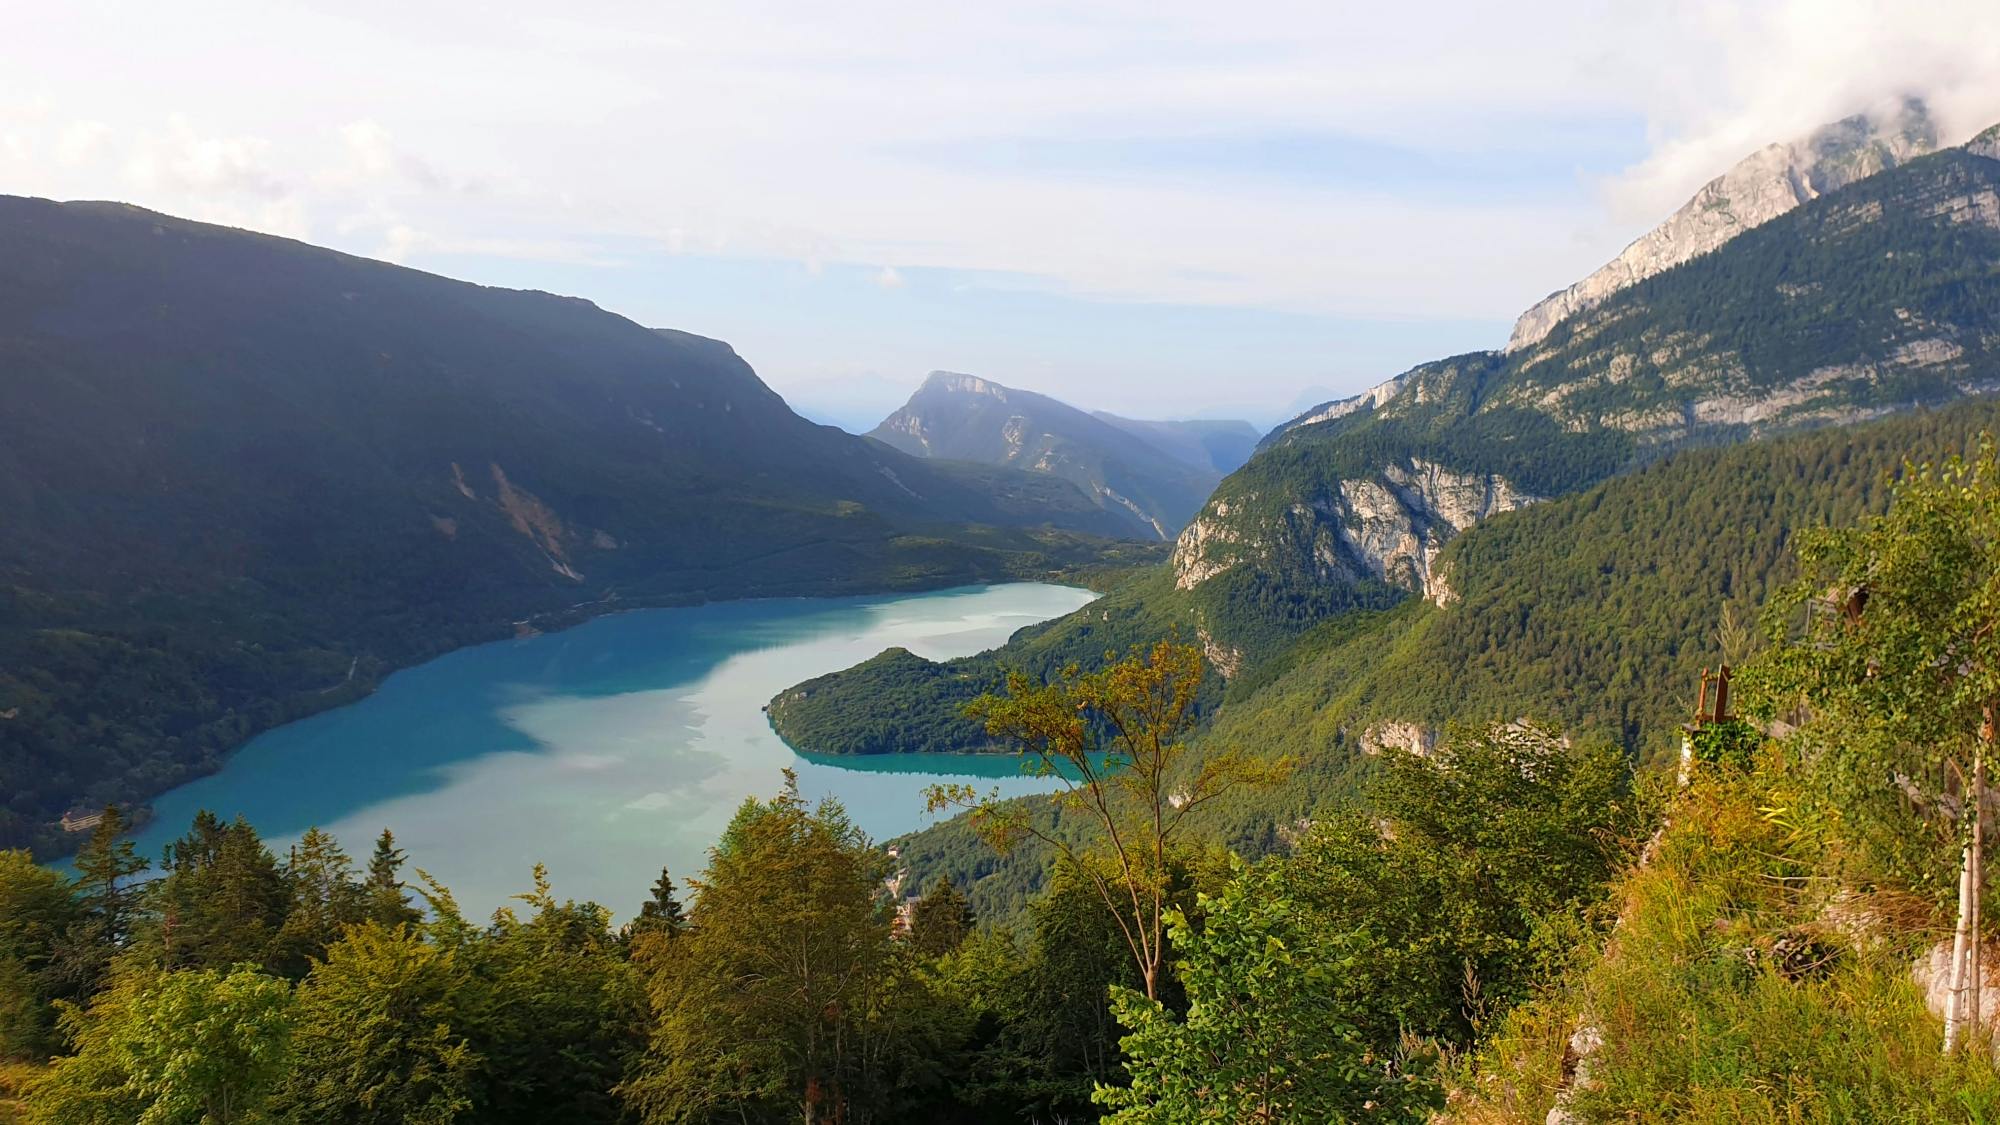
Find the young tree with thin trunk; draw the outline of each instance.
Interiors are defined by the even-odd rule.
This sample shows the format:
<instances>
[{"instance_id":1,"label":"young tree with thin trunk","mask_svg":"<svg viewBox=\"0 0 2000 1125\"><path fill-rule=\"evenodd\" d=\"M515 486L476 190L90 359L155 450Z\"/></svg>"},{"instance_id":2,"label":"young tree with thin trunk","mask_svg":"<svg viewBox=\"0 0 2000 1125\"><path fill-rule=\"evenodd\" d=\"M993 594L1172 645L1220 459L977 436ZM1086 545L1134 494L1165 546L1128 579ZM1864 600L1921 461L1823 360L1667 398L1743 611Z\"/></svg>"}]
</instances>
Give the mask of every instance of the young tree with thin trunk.
<instances>
[{"instance_id":1,"label":"young tree with thin trunk","mask_svg":"<svg viewBox=\"0 0 2000 1125\"><path fill-rule=\"evenodd\" d=\"M1779 707L1797 706L1822 752L1822 772L1835 786L1879 801L1886 790L1924 811L1954 819L1958 841L1957 917L1949 972L1952 985L1946 1012L1945 1049L1952 1050L1977 1032L1980 1015L1980 941L1984 830L1981 810L2000 703L2000 454L1987 434L1973 458L1906 467L1887 512L1857 528L1807 536L1799 547L1802 578L1773 603L1774 647L1763 671L1769 696Z\"/></svg>"},{"instance_id":2,"label":"young tree with thin trunk","mask_svg":"<svg viewBox=\"0 0 2000 1125\"><path fill-rule=\"evenodd\" d=\"M1091 884L1116 920L1150 998L1157 1000L1166 956L1171 857L1196 811L1235 788L1276 783L1290 770L1288 760L1259 760L1229 748L1212 748L1189 741L1200 719L1194 703L1204 674L1200 648L1163 640L1087 675L1071 664L1052 682L1037 684L1023 673L1009 673L1006 696L987 694L966 707L968 717L983 722L989 734L1019 744L1035 775L1060 779L1057 806L1096 829L1108 858L1098 863L1064 833L1041 827L1023 802L1005 802L964 785L933 786L929 791L929 809L969 808L975 830L1002 851L1025 836L1042 840Z\"/></svg>"}]
</instances>

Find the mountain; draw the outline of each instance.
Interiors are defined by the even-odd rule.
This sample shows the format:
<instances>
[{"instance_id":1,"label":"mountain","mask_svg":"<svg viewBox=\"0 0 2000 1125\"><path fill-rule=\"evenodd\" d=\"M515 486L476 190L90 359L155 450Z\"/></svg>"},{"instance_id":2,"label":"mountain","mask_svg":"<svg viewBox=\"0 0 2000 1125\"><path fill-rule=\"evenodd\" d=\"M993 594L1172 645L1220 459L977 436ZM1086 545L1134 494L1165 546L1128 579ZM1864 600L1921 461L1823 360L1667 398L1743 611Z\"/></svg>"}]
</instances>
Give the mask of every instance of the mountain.
<instances>
[{"instance_id":1,"label":"mountain","mask_svg":"<svg viewBox=\"0 0 2000 1125\"><path fill-rule=\"evenodd\" d=\"M1510 352L1536 344L1565 318L1598 305L1614 293L1714 249L1738 235L1825 194L1936 149L1937 132L1922 101L1907 98L1887 113L1856 115L1821 128L1798 140L1766 146L1707 184L1667 220L1628 246L1617 258L1584 279L1534 305L1519 318L1506 348Z\"/></svg>"},{"instance_id":2,"label":"mountain","mask_svg":"<svg viewBox=\"0 0 2000 1125\"><path fill-rule=\"evenodd\" d=\"M1143 436L1131 427L1151 427L1151 423L1110 422L1043 395L1009 388L974 376L934 371L907 403L867 435L910 456L1026 469L1070 482L1093 503L1122 517L1129 532L1169 540L1201 505L1222 475L1211 452L1204 463L1192 463L1160 446L1157 432ZM1184 449L1190 431L1181 431L1173 441ZM1226 457L1229 440L1220 441Z\"/></svg>"},{"instance_id":3,"label":"mountain","mask_svg":"<svg viewBox=\"0 0 2000 1125\"><path fill-rule=\"evenodd\" d=\"M0 201L0 501L8 514L0 565L0 845L49 840L47 823L70 806L139 799L210 768L252 732L355 697L388 671L457 646L618 607L732 597L822 594L1043 575L1098 558L1129 525L1047 474L926 461L800 418L723 342L642 327L573 297L481 287L305 245L110 204L4 198Z\"/></svg>"},{"instance_id":4,"label":"mountain","mask_svg":"<svg viewBox=\"0 0 2000 1125\"><path fill-rule=\"evenodd\" d=\"M1172 567L1184 590L1219 581L1304 594L1346 582L1384 582L1442 601L1454 593L1433 564L1445 542L1480 519L1580 488L1690 445L1720 444L1793 429L1853 422L2000 389L2000 161L1964 147L1912 160L1810 201L1736 236L1713 251L1622 290L1563 321L1539 341L1513 351L1475 353L1421 365L1360 396L1323 405L1274 432L1247 466L1226 480L1177 541Z\"/></svg>"},{"instance_id":5,"label":"mountain","mask_svg":"<svg viewBox=\"0 0 2000 1125\"><path fill-rule=\"evenodd\" d=\"M1907 458L1922 462L1969 449L1982 431L2000 431L2000 399L1981 399L1864 424L1678 453L1588 489L1492 519L1452 542L1440 560L1459 596L1443 605L1412 597L1390 607L1333 614L1228 676L1203 682L1204 742L1297 759L1300 767L1283 789L1227 799L1214 807L1207 827L1233 847L1253 854L1270 850L1299 820L1352 800L1385 747L1430 750L1451 725L1532 720L1559 723L1580 738L1609 737L1644 761L1676 755L1697 671L1724 660L1724 622L1732 619L1754 637L1758 610L1774 588L1792 578L1794 538L1802 529L1848 525L1883 506L1885 479ZM1020 633L999 650L936 664L895 650L843 672L798 684L772 701L773 721L800 749L841 753L987 749L989 740L958 708L982 690L996 690L1008 668L1043 676L1064 663L1167 634L1194 593L1173 591L1170 574L1142 574L1084 609ZM947 873L989 913L1015 910L1042 885L1044 851L996 860L963 823L950 821L898 842L911 878L927 882Z\"/></svg>"},{"instance_id":6,"label":"mountain","mask_svg":"<svg viewBox=\"0 0 2000 1125\"><path fill-rule=\"evenodd\" d=\"M977 728L940 719L1013 666L1034 673L1174 632L1200 643L1227 690L1209 702L1232 737L1312 749L1349 724L1408 739L1471 711L1535 701L1562 717L1603 723L1636 746L1639 713L1656 727L1659 702L1622 695L1643 672L1622 659L1599 625L1627 613L1623 651L1643 649L1662 665L1711 627L1715 605L1764 583L1792 520L1826 513L1816 495L1851 496L1855 477L1893 466L1896 449L1936 449L1996 415L1989 401L1934 415L1924 410L2000 388L2000 161L1982 154L1980 143L1910 161L1818 198L1570 318L1534 346L1425 363L1361 396L1324 405L1274 432L1248 464L1227 478L1177 540L1170 562L1073 615L1024 632L999 651L937 665L901 653L801 685L773 701L773 720L796 745L851 754L984 746ZM1243 696L1309 663L1322 669L1287 692L1307 702L1287 714L1246 708ZM1914 411L1917 417L1721 453L1706 448ZM1685 572L1723 592L1712 600L1657 580ZM1719 570L1686 569L1703 545L1734 560ZM1490 519L1492 530L1457 541Z\"/></svg>"},{"instance_id":7,"label":"mountain","mask_svg":"<svg viewBox=\"0 0 2000 1125\"><path fill-rule=\"evenodd\" d=\"M1136 436L1185 464L1227 475L1248 461L1263 434L1247 421L1223 420L1150 421L1129 419L1101 411L1093 411L1091 416Z\"/></svg>"}]
</instances>

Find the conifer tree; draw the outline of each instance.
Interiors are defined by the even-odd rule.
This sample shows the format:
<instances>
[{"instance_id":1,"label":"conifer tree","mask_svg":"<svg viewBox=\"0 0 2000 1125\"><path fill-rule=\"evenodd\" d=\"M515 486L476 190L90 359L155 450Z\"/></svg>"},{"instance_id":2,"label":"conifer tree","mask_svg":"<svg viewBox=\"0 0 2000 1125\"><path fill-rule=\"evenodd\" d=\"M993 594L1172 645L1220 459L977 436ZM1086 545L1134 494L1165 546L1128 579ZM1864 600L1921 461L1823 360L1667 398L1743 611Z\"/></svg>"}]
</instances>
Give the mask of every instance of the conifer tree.
<instances>
[{"instance_id":1,"label":"conifer tree","mask_svg":"<svg viewBox=\"0 0 2000 1125\"><path fill-rule=\"evenodd\" d=\"M102 818L73 860L77 875L77 889L85 908L93 917L98 927L100 940L112 945L122 944L130 935L132 891L128 884L132 877L148 869L150 862L138 856L133 842L122 838L128 826L123 815L115 805L107 805Z\"/></svg>"},{"instance_id":2,"label":"conifer tree","mask_svg":"<svg viewBox=\"0 0 2000 1125\"><path fill-rule=\"evenodd\" d=\"M685 912L677 898L670 871L663 867L650 896L641 906L639 914L624 927L623 936L628 942L644 934L659 934L669 939L682 932L686 926Z\"/></svg>"},{"instance_id":3,"label":"conifer tree","mask_svg":"<svg viewBox=\"0 0 2000 1125\"><path fill-rule=\"evenodd\" d=\"M188 834L165 848L163 864L167 876L148 890L162 963L171 968L225 968L240 963L266 964L274 952L274 942L289 906L289 893L275 857L243 818L225 825L214 813L204 810L198 813Z\"/></svg>"},{"instance_id":4,"label":"conifer tree","mask_svg":"<svg viewBox=\"0 0 2000 1125\"><path fill-rule=\"evenodd\" d=\"M939 878L930 891L920 898L913 909L909 939L912 950L924 958L934 958L956 950L974 930L976 919L965 896L947 875Z\"/></svg>"},{"instance_id":5,"label":"conifer tree","mask_svg":"<svg viewBox=\"0 0 2000 1125\"><path fill-rule=\"evenodd\" d=\"M289 976L302 976L310 960L322 957L327 948L339 939L342 929L365 919L367 905L362 886L355 880L350 860L333 837L316 827L310 828L289 853L284 873L290 889L290 904L280 933L277 969Z\"/></svg>"},{"instance_id":6,"label":"conifer tree","mask_svg":"<svg viewBox=\"0 0 2000 1125\"><path fill-rule=\"evenodd\" d=\"M416 922L422 915L412 904L399 872L405 860L405 852L396 846L392 832L385 827L377 840L369 862L364 882L365 914L368 919L387 927Z\"/></svg>"}]
</instances>

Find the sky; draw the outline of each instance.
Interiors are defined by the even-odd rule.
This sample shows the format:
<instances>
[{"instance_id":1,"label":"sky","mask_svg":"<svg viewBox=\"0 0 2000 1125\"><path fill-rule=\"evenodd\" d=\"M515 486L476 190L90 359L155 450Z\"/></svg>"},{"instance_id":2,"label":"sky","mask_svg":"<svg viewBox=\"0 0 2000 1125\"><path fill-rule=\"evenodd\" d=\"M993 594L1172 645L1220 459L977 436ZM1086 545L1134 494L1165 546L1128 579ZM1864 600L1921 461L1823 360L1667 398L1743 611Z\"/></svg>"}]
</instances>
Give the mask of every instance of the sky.
<instances>
[{"instance_id":1,"label":"sky","mask_svg":"<svg viewBox=\"0 0 2000 1125\"><path fill-rule=\"evenodd\" d=\"M572 293L641 322L727 339L794 406L816 419L863 429L894 408L931 369L964 371L1132 417L1246 417L1263 425L1442 355L1501 345L1518 312L1597 266L1754 148L1908 93L1927 97L1950 143L2000 119L2000 5L1988 0L1799 0L1374 4L1156 0L636 3L182 1L163 4L0 1L0 193L111 200L287 236L488 284Z\"/></svg>"}]
</instances>

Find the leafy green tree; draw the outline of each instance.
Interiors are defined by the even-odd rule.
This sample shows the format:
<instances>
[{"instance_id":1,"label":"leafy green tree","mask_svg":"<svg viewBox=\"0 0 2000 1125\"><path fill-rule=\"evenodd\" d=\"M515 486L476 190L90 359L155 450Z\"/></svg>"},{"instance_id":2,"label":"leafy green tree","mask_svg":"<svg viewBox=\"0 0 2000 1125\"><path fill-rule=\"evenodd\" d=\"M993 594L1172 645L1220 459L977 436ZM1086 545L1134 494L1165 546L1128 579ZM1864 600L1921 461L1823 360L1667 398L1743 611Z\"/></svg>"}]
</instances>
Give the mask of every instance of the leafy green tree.
<instances>
[{"instance_id":1,"label":"leafy green tree","mask_svg":"<svg viewBox=\"0 0 2000 1125\"><path fill-rule=\"evenodd\" d=\"M223 967L239 963L263 964L271 959L290 899L285 879L276 860L251 826L241 818L226 824L208 810L198 813L187 835L166 846L162 867L165 877L148 888L147 903L153 916L151 940L166 968Z\"/></svg>"},{"instance_id":2,"label":"leafy green tree","mask_svg":"<svg viewBox=\"0 0 2000 1125\"><path fill-rule=\"evenodd\" d=\"M1194 706L1203 680L1203 657L1198 647L1163 640L1088 674L1071 664L1051 682L1037 684L1022 672L1009 673L1006 696L984 695L968 706L967 715L984 722L989 735L1019 744L1037 775L1059 779L1063 787L1054 799L1066 812L1078 814L1097 829L1110 864L1086 863L1080 846L1063 833L1047 831L1022 805L958 784L931 788L929 810L970 808L975 829L1003 850L1026 835L1041 840L1091 883L1118 926L1150 998L1158 999L1167 950L1166 915L1170 907L1171 862L1193 814L1238 787L1274 784L1289 772L1289 761L1261 761L1233 749L1198 747L1187 741L1199 719Z\"/></svg>"},{"instance_id":3,"label":"leafy green tree","mask_svg":"<svg viewBox=\"0 0 2000 1125\"><path fill-rule=\"evenodd\" d=\"M1968 796L1984 793L2000 715L2000 452L1988 433L1970 460L1958 455L1938 464L1906 465L1887 512L1856 527L1803 536L1798 547L1801 578L1773 602L1769 615L1773 648L1756 681L1773 706L1805 720L1804 745L1816 753L1820 776L1861 828L1895 822L1882 806L1907 802L1957 828L1957 913L1944 1040L1949 1051L1976 1029L1979 1001L1985 802Z\"/></svg>"},{"instance_id":4,"label":"leafy green tree","mask_svg":"<svg viewBox=\"0 0 2000 1125\"><path fill-rule=\"evenodd\" d=\"M69 995L58 958L65 937L85 920L85 912L73 886L58 873L35 864L26 849L0 851L0 1059L50 1054L53 1047L53 1000Z\"/></svg>"},{"instance_id":5,"label":"leafy green tree","mask_svg":"<svg viewBox=\"0 0 2000 1125\"><path fill-rule=\"evenodd\" d=\"M386 927L418 921L422 914L413 905L400 874L405 858L404 852L396 846L392 832L385 827L377 840L368 865L364 886L368 918Z\"/></svg>"},{"instance_id":6,"label":"leafy green tree","mask_svg":"<svg viewBox=\"0 0 2000 1125\"><path fill-rule=\"evenodd\" d=\"M1100 1085L1096 1100L1113 1111L1106 1125L1195 1125L1208 1122L1257 1123L1358 1120L1415 1120L1438 1102L1436 1085L1397 1057L1378 1051L1341 1002L1340 978L1352 971L1353 958L1342 934L1324 929L1307 909L1291 899L1273 871L1243 868L1220 895L1203 901L1206 916L1197 928L1179 909L1169 911L1176 974L1186 990L1188 1006L1184 1017L1131 989L1114 988L1113 1008L1131 1033L1122 1040L1130 1086Z\"/></svg>"},{"instance_id":7,"label":"leafy green tree","mask_svg":"<svg viewBox=\"0 0 2000 1125\"><path fill-rule=\"evenodd\" d=\"M266 1111L269 1094L286 1070L294 1017L294 998L289 984L244 966L225 973L213 970L154 973L132 970L84 1007L66 1005L61 1020L75 1053L56 1060L48 1074L30 1089L30 1120L55 1125L220 1125L271 1120Z\"/></svg>"},{"instance_id":8,"label":"leafy green tree","mask_svg":"<svg viewBox=\"0 0 2000 1125\"><path fill-rule=\"evenodd\" d=\"M1382 1046L1404 1031L1468 1042L1487 1019L1524 999L1549 962L1567 952L1563 942L1550 946L1550 927L1600 902L1611 879L1645 829L1644 805L1633 792L1629 762L1617 747L1601 740L1575 744L1555 730L1528 724L1456 729L1428 756L1393 749L1383 754L1371 812L1326 816L1312 827L1285 866L1292 897L1317 911L1324 929L1369 939L1352 947L1355 957L1368 950L1367 988L1351 998L1350 1009Z\"/></svg>"},{"instance_id":9,"label":"leafy green tree","mask_svg":"<svg viewBox=\"0 0 2000 1125\"><path fill-rule=\"evenodd\" d=\"M477 1020L468 1007L474 996L473 980L457 950L432 942L408 927L390 929L372 921L350 928L299 986L294 1063L273 1103L283 1120L308 1125L438 1125L470 1119L483 1063L469 1044L465 1029Z\"/></svg>"},{"instance_id":10,"label":"leafy green tree","mask_svg":"<svg viewBox=\"0 0 2000 1125\"><path fill-rule=\"evenodd\" d=\"M340 936L343 929L364 919L368 904L363 887L355 880L351 863L332 836L315 827L309 829L289 853L282 873L289 890L289 904L277 936L274 967L291 977L303 977L312 959L320 958Z\"/></svg>"},{"instance_id":11,"label":"leafy green tree","mask_svg":"<svg viewBox=\"0 0 2000 1125\"><path fill-rule=\"evenodd\" d=\"M641 982L609 926L609 912L597 904L555 900L542 867L535 867L533 891L517 898L533 910L525 920L504 909L489 932L460 951L472 967L477 1015L468 1025L474 1046L485 1061L483 1090L478 1099L478 1121L527 1125L558 1121L583 1125L624 1121L628 1117L615 1089L645 1045L649 1011Z\"/></svg>"},{"instance_id":12,"label":"leafy green tree","mask_svg":"<svg viewBox=\"0 0 2000 1125\"><path fill-rule=\"evenodd\" d=\"M947 875L940 878L914 905L910 922L909 943L913 952L924 958L936 958L957 949L975 929L976 919L965 897Z\"/></svg>"},{"instance_id":13,"label":"leafy green tree","mask_svg":"<svg viewBox=\"0 0 2000 1125\"><path fill-rule=\"evenodd\" d=\"M674 941L655 943L648 957L654 1026L648 1050L623 1092L647 1122L726 1120L866 1123L889 1118L914 1066L938 1052L920 1043L919 989L891 935L891 915L882 892L888 863L832 800L808 808L788 772L785 789L770 802L746 801L715 848L697 890L688 930Z\"/></svg>"}]
</instances>

